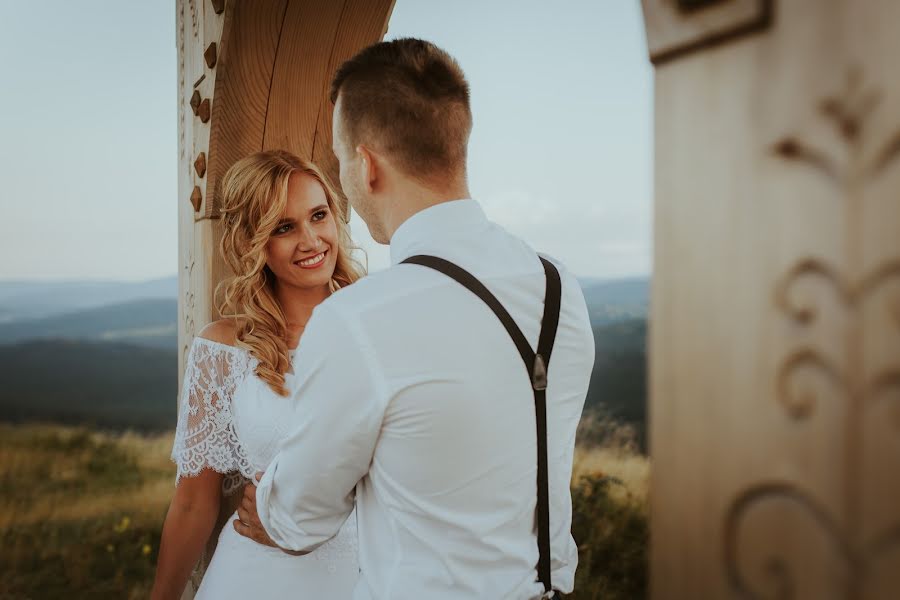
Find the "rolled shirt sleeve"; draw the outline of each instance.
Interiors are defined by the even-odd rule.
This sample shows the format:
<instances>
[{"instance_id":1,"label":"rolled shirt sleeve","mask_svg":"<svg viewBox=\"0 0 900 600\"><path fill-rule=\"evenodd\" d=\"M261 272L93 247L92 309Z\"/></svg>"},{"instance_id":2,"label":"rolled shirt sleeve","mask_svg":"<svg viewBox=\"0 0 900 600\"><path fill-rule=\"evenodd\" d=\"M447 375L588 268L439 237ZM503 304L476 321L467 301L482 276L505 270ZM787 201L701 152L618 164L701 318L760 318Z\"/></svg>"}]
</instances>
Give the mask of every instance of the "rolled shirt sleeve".
<instances>
[{"instance_id":1,"label":"rolled shirt sleeve","mask_svg":"<svg viewBox=\"0 0 900 600\"><path fill-rule=\"evenodd\" d=\"M282 441L278 452L267 468L257 488L257 510L262 524L273 541L284 549L295 551L311 551L335 535L353 510L356 484L368 471L380 430L386 401L383 384L374 363L374 354L360 327L350 319L344 318L326 302L316 307L303 335L294 362L296 387L293 391L295 406L290 432Z\"/></svg>"}]
</instances>

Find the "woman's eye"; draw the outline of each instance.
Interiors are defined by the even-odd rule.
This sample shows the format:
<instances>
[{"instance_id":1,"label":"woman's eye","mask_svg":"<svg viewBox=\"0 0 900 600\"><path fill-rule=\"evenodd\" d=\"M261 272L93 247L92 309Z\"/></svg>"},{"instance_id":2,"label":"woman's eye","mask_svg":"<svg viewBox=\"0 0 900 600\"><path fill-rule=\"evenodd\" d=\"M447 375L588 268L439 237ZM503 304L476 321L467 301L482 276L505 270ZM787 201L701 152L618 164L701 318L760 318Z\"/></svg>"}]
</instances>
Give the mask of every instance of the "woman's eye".
<instances>
[{"instance_id":1,"label":"woman's eye","mask_svg":"<svg viewBox=\"0 0 900 600\"><path fill-rule=\"evenodd\" d=\"M279 227L275 230L275 234L281 234L285 233L290 229L291 225L287 224L286 224Z\"/></svg>"},{"instance_id":2,"label":"woman's eye","mask_svg":"<svg viewBox=\"0 0 900 600\"><path fill-rule=\"evenodd\" d=\"M318 221L323 219L328 215L327 211L323 210L315 213L314 212L313 219L314 221Z\"/></svg>"}]
</instances>

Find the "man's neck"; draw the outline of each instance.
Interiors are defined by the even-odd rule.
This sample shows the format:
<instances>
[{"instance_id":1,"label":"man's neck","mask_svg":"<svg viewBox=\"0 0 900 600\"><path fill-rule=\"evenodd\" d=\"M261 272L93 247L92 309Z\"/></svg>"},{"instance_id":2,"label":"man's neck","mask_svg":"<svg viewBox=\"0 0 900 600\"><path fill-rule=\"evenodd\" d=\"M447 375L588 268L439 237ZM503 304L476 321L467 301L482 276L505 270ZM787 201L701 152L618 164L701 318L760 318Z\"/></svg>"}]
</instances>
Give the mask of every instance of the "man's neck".
<instances>
[{"instance_id":1,"label":"man's neck","mask_svg":"<svg viewBox=\"0 0 900 600\"><path fill-rule=\"evenodd\" d=\"M425 188L413 188L405 190L397 195L384 221L388 238L391 239L398 228L406 221L414 215L428 208L447 202L471 197L468 186L464 183L441 191L430 190Z\"/></svg>"}]
</instances>

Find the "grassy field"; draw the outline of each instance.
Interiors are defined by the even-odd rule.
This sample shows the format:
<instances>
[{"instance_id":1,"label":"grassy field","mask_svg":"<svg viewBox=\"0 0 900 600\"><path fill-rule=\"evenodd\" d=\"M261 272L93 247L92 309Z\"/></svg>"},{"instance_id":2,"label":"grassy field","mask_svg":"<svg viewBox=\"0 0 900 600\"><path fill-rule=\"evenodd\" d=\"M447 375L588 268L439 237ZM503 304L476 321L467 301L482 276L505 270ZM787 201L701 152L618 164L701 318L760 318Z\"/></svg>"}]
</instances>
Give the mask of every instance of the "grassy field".
<instances>
[{"instance_id":1,"label":"grassy field","mask_svg":"<svg viewBox=\"0 0 900 600\"><path fill-rule=\"evenodd\" d=\"M0 424L0 600L25 599L135 599L147 597L152 582L162 524L173 489L175 470L168 457L172 445L173 433L154 436L102 433L81 428L34 425L17 426ZM582 445L577 449L573 480L573 534L579 546L580 560L576 583L575 599L636 600L646 595L647 496L650 463L628 446Z\"/></svg>"},{"instance_id":2,"label":"grassy field","mask_svg":"<svg viewBox=\"0 0 900 600\"><path fill-rule=\"evenodd\" d=\"M145 438L133 434L107 435L78 428L54 426L0 426L0 599L105 598L140 599L149 596L163 520L173 488L175 467L168 459L173 434Z\"/></svg>"}]
</instances>

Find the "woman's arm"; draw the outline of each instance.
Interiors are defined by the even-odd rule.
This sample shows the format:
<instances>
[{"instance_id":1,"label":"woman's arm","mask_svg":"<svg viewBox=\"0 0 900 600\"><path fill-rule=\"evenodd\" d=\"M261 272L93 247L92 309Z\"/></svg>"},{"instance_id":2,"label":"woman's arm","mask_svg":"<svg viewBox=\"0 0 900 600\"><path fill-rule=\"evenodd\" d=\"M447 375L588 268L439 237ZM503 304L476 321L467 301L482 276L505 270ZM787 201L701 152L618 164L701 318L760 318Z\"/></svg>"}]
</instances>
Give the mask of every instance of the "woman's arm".
<instances>
[{"instance_id":1,"label":"woman's arm","mask_svg":"<svg viewBox=\"0 0 900 600\"><path fill-rule=\"evenodd\" d=\"M206 467L197 476L185 476L180 479L166 517L163 528L156 574L150 600L175 600L179 599L215 525L220 507L223 475Z\"/></svg>"},{"instance_id":2,"label":"woman's arm","mask_svg":"<svg viewBox=\"0 0 900 600\"><path fill-rule=\"evenodd\" d=\"M179 600L190 576L216 524L222 501L223 474L247 468L249 461L237 438L232 418L231 405L235 387L247 368L247 355L228 344L219 321L207 326L193 342L187 357L171 459L177 464L176 489L163 526L156 576L151 597L155 600Z\"/></svg>"}]
</instances>

